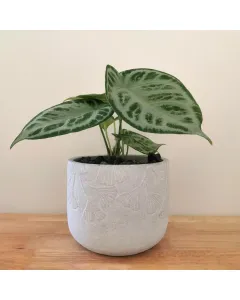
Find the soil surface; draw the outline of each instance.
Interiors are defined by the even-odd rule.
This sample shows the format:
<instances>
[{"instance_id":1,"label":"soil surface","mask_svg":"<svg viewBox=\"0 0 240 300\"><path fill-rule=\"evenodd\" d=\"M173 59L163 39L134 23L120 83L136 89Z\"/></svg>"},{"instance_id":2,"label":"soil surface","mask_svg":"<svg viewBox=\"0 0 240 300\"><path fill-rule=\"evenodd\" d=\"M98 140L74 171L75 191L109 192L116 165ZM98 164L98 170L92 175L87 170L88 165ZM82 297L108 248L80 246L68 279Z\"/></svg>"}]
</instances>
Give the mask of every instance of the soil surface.
<instances>
[{"instance_id":1,"label":"soil surface","mask_svg":"<svg viewBox=\"0 0 240 300\"><path fill-rule=\"evenodd\" d=\"M155 163L163 161L159 153L155 154L152 153L147 156L139 156L135 159L130 156L129 157L119 156L118 157L114 156L107 156L87 157L80 157L74 160L74 161L83 163L94 164L98 164L117 165L127 165L144 164Z\"/></svg>"}]
</instances>

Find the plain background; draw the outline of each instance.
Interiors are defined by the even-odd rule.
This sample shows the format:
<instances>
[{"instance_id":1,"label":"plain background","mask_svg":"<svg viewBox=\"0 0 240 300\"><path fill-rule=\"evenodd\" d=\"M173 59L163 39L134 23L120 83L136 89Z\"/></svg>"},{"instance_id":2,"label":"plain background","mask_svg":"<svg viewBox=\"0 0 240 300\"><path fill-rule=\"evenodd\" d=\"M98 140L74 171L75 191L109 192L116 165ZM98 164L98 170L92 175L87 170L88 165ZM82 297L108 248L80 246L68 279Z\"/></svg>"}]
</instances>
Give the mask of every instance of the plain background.
<instances>
[{"instance_id":1,"label":"plain background","mask_svg":"<svg viewBox=\"0 0 240 300\"><path fill-rule=\"evenodd\" d=\"M156 142L168 144L160 149L161 156L169 159L170 214L217 215L240 215L240 141L239 137L240 123L239 113L240 107L240 31L0 31L0 99L1 103L0 152L0 212L14 212L57 213L66 211L66 168L68 158L75 156L105 154L104 144L97 127L81 132L44 140L22 141L9 151L10 144L26 123L39 112L62 101L67 97L89 93L103 93L105 66L110 63L119 71L140 67L157 69L171 74L179 78L191 92L201 108L204 119L202 129L213 141L213 147L201 137L184 135L167 135L145 134Z\"/></svg>"}]
</instances>

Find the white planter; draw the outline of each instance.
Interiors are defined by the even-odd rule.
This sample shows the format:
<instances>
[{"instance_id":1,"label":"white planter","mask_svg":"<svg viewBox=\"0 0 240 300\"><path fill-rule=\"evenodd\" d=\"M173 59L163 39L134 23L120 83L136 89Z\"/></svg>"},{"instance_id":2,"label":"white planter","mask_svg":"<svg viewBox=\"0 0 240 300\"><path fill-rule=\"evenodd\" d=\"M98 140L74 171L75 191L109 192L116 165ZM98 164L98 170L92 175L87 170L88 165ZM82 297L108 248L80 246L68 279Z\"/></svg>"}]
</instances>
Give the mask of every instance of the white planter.
<instances>
[{"instance_id":1,"label":"white planter","mask_svg":"<svg viewBox=\"0 0 240 300\"><path fill-rule=\"evenodd\" d=\"M79 163L73 158L68 161L67 176L68 180L67 187L67 213L69 230L76 241L86 248L94 252L107 255L118 256L131 255L139 253L151 248L159 242L163 237L166 231L168 223L168 162L165 158L163 162L148 164L126 165L102 165Z\"/></svg>"}]
</instances>

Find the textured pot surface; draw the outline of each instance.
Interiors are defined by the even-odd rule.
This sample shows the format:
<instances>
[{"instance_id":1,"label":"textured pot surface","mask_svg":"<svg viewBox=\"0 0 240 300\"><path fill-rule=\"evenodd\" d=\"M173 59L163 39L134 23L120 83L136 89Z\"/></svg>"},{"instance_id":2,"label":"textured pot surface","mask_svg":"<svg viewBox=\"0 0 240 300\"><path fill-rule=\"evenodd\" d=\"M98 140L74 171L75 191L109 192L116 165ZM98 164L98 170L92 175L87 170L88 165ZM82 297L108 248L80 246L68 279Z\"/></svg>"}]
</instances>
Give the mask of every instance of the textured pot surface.
<instances>
[{"instance_id":1,"label":"textured pot surface","mask_svg":"<svg viewBox=\"0 0 240 300\"><path fill-rule=\"evenodd\" d=\"M125 165L102 165L79 163L73 158L68 161L67 176L68 180L67 187L67 213L69 230L76 241L89 250L102 254L116 256L131 255L139 253L151 248L161 240L166 232L168 221L168 161L164 159L162 162L149 164Z\"/></svg>"}]
</instances>

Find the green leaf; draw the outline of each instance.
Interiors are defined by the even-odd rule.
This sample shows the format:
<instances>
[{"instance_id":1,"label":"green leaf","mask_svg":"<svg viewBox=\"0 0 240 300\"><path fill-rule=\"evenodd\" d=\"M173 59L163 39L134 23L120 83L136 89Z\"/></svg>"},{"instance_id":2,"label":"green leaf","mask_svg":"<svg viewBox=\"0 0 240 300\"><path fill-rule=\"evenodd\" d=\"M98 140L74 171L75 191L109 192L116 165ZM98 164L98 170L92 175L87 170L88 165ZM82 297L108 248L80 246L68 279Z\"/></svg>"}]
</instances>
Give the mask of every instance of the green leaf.
<instances>
[{"instance_id":1,"label":"green leaf","mask_svg":"<svg viewBox=\"0 0 240 300\"><path fill-rule=\"evenodd\" d=\"M114 116L113 118L111 115L111 117L102 123L100 125L102 129L106 131L109 126L115 122Z\"/></svg>"},{"instance_id":2,"label":"green leaf","mask_svg":"<svg viewBox=\"0 0 240 300\"><path fill-rule=\"evenodd\" d=\"M64 102L74 100L89 100L93 99L98 100L103 102L107 102L106 96L105 93L103 94L90 94L80 95L72 97L70 97L64 100Z\"/></svg>"},{"instance_id":3,"label":"green leaf","mask_svg":"<svg viewBox=\"0 0 240 300\"><path fill-rule=\"evenodd\" d=\"M10 148L11 148L17 143L23 140L27 139L31 140L48 138L67 134L84 130L95 126L103 122L107 119L114 113L111 106L98 100L73 100L62 103L49 108L43 111L32 119L23 129L21 132L13 142Z\"/></svg>"},{"instance_id":4,"label":"green leaf","mask_svg":"<svg viewBox=\"0 0 240 300\"><path fill-rule=\"evenodd\" d=\"M176 78L166 73L151 69L135 69L129 70L119 73L113 67L108 65L106 69L105 80L105 87L107 99L112 106L115 112L126 122L135 128L141 131L146 132L168 134L195 134L205 138L212 143L209 137L201 130L201 126L203 119L201 109L185 86Z\"/></svg>"},{"instance_id":5,"label":"green leaf","mask_svg":"<svg viewBox=\"0 0 240 300\"><path fill-rule=\"evenodd\" d=\"M161 146L165 144L157 144L152 141L148 138L137 133L124 129L123 129L119 135L115 135L116 137L121 139L123 142L123 143L140 152L144 154L155 153L158 149Z\"/></svg>"}]
</instances>

